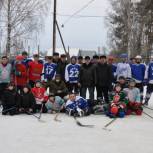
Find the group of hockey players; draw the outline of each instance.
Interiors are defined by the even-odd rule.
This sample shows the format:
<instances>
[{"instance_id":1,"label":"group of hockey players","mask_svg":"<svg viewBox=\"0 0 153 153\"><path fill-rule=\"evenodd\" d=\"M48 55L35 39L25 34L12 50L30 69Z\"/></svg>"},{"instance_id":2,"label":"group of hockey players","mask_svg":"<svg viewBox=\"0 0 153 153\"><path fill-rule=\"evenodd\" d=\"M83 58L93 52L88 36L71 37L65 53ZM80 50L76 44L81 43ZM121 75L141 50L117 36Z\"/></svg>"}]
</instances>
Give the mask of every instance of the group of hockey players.
<instances>
[{"instance_id":1,"label":"group of hockey players","mask_svg":"<svg viewBox=\"0 0 153 153\"><path fill-rule=\"evenodd\" d=\"M22 55L18 55L11 63L7 56L1 57L0 70L0 99L2 107L2 115L12 115L25 113L30 115L38 112L49 113L65 112L69 115L82 116L97 112L102 113L110 117L120 117L122 118L126 115L134 114L141 115L143 111L143 105L148 103L150 96L153 91L153 64L152 60L148 65L143 64L141 56L137 56L127 63L127 59L123 58L119 63L115 63L114 57L102 55L100 56L95 55L92 59L88 56L85 57L79 56L80 57L72 56L69 62L65 54L59 55L59 53L54 53L53 56L46 56L44 60L40 60L38 54L33 54L33 59L29 59L27 52L22 52ZM147 93L146 98L142 96L144 86L147 86ZM87 100L87 89L89 93L89 97Z\"/></svg>"}]
</instances>

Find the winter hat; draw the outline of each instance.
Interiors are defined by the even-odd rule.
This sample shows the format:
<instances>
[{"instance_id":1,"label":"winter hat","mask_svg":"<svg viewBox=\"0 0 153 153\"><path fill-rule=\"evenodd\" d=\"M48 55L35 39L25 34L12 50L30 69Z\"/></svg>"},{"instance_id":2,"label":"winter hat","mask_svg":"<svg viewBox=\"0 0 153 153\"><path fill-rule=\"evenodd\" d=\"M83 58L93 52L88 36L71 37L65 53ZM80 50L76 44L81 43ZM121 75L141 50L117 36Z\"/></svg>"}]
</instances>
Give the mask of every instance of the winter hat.
<instances>
[{"instance_id":1,"label":"winter hat","mask_svg":"<svg viewBox=\"0 0 153 153\"><path fill-rule=\"evenodd\" d=\"M72 56L71 59L72 60L73 59L77 60L77 57L76 56Z\"/></svg>"},{"instance_id":2,"label":"winter hat","mask_svg":"<svg viewBox=\"0 0 153 153\"><path fill-rule=\"evenodd\" d=\"M83 60L83 57L82 56L78 56L78 60Z\"/></svg>"},{"instance_id":3,"label":"winter hat","mask_svg":"<svg viewBox=\"0 0 153 153\"><path fill-rule=\"evenodd\" d=\"M124 76L120 76L119 79L120 80L126 80Z\"/></svg>"},{"instance_id":4,"label":"winter hat","mask_svg":"<svg viewBox=\"0 0 153 153\"><path fill-rule=\"evenodd\" d=\"M85 56L85 60L90 60L90 57L89 56Z\"/></svg>"},{"instance_id":5,"label":"winter hat","mask_svg":"<svg viewBox=\"0 0 153 153\"><path fill-rule=\"evenodd\" d=\"M25 58L21 55L17 55L19 56L16 56L16 60L20 61L24 59Z\"/></svg>"}]
</instances>

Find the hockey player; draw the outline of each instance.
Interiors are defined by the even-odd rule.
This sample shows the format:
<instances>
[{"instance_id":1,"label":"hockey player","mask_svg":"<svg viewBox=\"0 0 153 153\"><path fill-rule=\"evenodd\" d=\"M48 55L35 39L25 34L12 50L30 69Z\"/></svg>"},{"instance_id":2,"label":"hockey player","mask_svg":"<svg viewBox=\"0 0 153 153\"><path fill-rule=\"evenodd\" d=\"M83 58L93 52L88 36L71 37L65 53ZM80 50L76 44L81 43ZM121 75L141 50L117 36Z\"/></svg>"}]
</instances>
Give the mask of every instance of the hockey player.
<instances>
[{"instance_id":1,"label":"hockey player","mask_svg":"<svg viewBox=\"0 0 153 153\"><path fill-rule=\"evenodd\" d=\"M69 115L80 116L88 115L89 113L89 109L88 102L83 98L78 96L77 97L75 93L70 93L69 95L69 99L66 103L66 111Z\"/></svg>"},{"instance_id":2,"label":"hockey player","mask_svg":"<svg viewBox=\"0 0 153 153\"><path fill-rule=\"evenodd\" d=\"M16 87L18 91L22 91L23 85L24 87L27 83L28 77L28 71L26 63L23 62L23 58L24 59L22 55L18 55L17 57L16 55L16 61L14 62L13 71L14 82Z\"/></svg>"},{"instance_id":3,"label":"hockey player","mask_svg":"<svg viewBox=\"0 0 153 153\"><path fill-rule=\"evenodd\" d=\"M139 89L135 87L136 83L135 80L131 79L129 82L129 88L124 89L125 94L126 92L127 98L129 102L127 106L127 115L129 115L133 113L135 113L137 115L141 115L143 111L141 101L140 95L140 91Z\"/></svg>"},{"instance_id":4,"label":"hockey player","mask_svg":"<svg viewBox=\"0 0 153 153\"><path fill-rule=\"evenodd\" d=\"M106 115L110 117L118 117L123 118L125 116L126 112L126 107L128 103L128 100L126 98L126 94L124 93L120 84L116 84L116 85L113 92L111 93L110 97L110 101L111 103L109 104L108 111L106 111Z\"/></svg>"},{"instance_id":5,"label":"hockey player","mask_svg":"<svg viewBox=\"0 0 153 153\"><path fill-rule=\"evenodd\" d=\"M43 69L43 65L39 60L39 55L38 54L34 54L33 57L34 57L34 61L30 62L29 61L28 67L29 65L29 84L32 86L30 87L34 87L35 81L40 80L41 80L42 71Z\"/></svg>"},{"instance_id":6,"label":"hockey player","mask_svg":"<svg viewBox=\"0 0 153 153\"><path fill-rule=\"evenodd\" d=\"M42 80L46 82L48 82L54 79L56 74L57 64L53 63L53 59L52 56L48 56L48 62L44 64L43 73L42 72L43 78Z\"/></svg>"},{"instance_id":7,"label":"hockey player","mask_svg":"<svg viewBox=\"0 0 153 153\"><path fill-rule=\"evenodd\" d=\"M9 83L10 83L11 79L11 74L12 68L11 64L8 63L8 57L7 56L3 56L1 59L0 68L0 100L3 100L1 99L4 92L4 91Z\"/></svg>"},{"instance_id":8,"label":"hockey player","mask_svg":"<svg viewBox=\"0 0 153 153\"><path fill-rule=\"evenodd\" d=\"M72 58L71 56L71 63L66 66L65 73L65 79L68 86L69 93L70 91L71 93L74 89L74 92L78 92L79 90L79 85L80 85L78 81L79 79L80 66L81 65L77 64L77 59L74 55Z\"/></svg>"},{"instance_id":9,"label":"hockey player","mask_svg":"<svg viewBox=\"0 0 153 153\"><path fill-rule=\"evenodd\" d=\"M50 94L52 95L49 95L47 103L45 105L47 109L47 112L50 113L57 113L61 111L63 111L65 103L65 102L61 97L57 96L54 95L54 94Z\"/></svg>"},{"instance_id":10,"label":"hockey player","mask_svg":"<svg viewBox=\"0 0 153 153\"><path fill-rule=\"evenodd\" d=\"M143 83L145 75L146 67L145 65L141 63L142 57L138 55L138 56L135 57L136 61L136 64L131 64L131 67L132 77L136 82L136 87L139 88L141 93L143 92Z\"/></svg>"},{"instance_id":11,"label":"hockey player","mask_svg":"<svg viewBox=\"0 0 153 153\"><path fill-rule=\"evenodd\" d=\"M38 80L37 82L36 80L35 86L36 87L32 88L32 92L35 98L36 103L34 112L41 111L44 113L48 112L47 111L45 105L46 101L47 103L48 97L46 93L46 90L43 86L42 88L42 83Z\"/></svg>"},{"instance_id":12,"label":"hockey player","mask_svg":"<svg viewBox=\"0 0 153 153\"><path fill-rule=\"evenodd\" d=\"M32 113L34 110L36 102L34 97L32 93L31 92L31 88L30 90L29 86L25 86L24 85L23 90L20 95L20 100L18 108L19 106L19 113Z\"/></svg>"},{"instance_id":13,"label":"hockey player","mask_svg":"<svg viewBox=\"0 0 153 153\"><path fill-rule=\"evenodd\" d=\"M131 70L130 66L127 62L127 60L128 59L124 58L123 57L122 62L119 63L118 62L116 71L117 81L120 76L124 76L126 78L131 78Z\"/></svg>"}]
</instances>

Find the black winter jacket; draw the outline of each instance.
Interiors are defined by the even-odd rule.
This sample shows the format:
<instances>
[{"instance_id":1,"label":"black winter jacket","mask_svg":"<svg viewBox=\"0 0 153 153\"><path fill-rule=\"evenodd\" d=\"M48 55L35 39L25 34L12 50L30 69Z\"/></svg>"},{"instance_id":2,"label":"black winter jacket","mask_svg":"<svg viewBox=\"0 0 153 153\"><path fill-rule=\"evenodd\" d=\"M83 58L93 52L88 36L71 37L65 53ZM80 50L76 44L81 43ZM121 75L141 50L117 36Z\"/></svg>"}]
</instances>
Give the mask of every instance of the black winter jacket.
<instances>
[{"instance_id":1,"label":"black winter jacket","mask_svg":"<svg viewBox=\"0 0 153 153\"><path fill-rule=\"evenodd\" d=\"M83 63L80 70L79 79L79 84L80 82L81 86L86 87L91 87L95 86L96 82L96 70L95 72L96 68L95 70L95 65L94 65L91 63L88 65L84 63L84 65Z\"/></svg>"},{"instance_id":2,"label":"black winter jacket","mask_svg":"<svg viewBox=\"0 0 153 153\"><path fill-rule=\"evenodd\" d=\"M96 67L96 85L98 86L107 87L111 87L113 77L112 70L111 66L106 63L104 64L98 63Z\"/></svg>"}]
</instances>

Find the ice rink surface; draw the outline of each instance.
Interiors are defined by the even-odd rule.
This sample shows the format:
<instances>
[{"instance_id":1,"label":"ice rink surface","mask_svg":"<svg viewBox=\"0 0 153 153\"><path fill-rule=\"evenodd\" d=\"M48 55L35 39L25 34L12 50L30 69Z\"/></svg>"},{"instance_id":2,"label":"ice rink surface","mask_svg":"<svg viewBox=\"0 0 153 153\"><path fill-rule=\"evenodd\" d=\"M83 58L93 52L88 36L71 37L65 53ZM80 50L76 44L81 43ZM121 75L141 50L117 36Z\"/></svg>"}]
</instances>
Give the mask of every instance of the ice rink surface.
<instances>
[{"instance_id":1,"label":"ice rink surface","mask_svg":"<svg viewBox=\"0 0 153 153\"><path fill-rule=\"evenodd\" d=\"M79 127L75 122L73 118L69 117L64 114L60 114L58 118L63 122L55 122L54 119L55 115L47 114L41 116L44 122L39 122L35 117L27 115L8 116L4 116L0 115L0 153L153 153L153 120L144 114L140 117L136 116L129 116L123 119L118 119L108 128L112 131L107 131L103 130L104 125L112 120L102 115L97 116L93 115L86 117L77 119L84 124L92 124L96 126L93 128L89 128ZM144 111L153 116L153 110L144 109Z\"/></svg>"}]
</instances>

